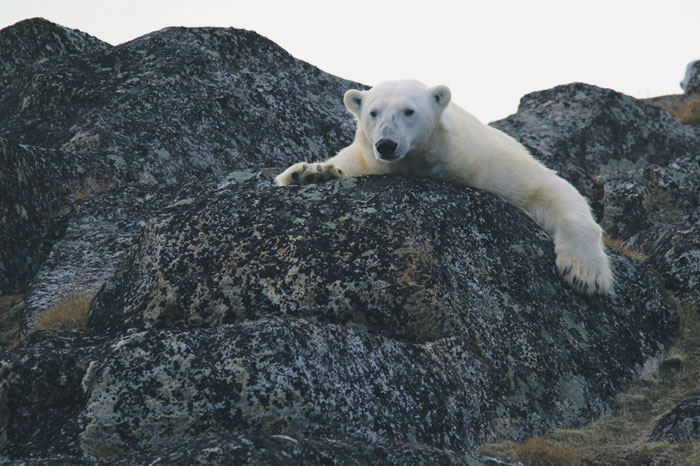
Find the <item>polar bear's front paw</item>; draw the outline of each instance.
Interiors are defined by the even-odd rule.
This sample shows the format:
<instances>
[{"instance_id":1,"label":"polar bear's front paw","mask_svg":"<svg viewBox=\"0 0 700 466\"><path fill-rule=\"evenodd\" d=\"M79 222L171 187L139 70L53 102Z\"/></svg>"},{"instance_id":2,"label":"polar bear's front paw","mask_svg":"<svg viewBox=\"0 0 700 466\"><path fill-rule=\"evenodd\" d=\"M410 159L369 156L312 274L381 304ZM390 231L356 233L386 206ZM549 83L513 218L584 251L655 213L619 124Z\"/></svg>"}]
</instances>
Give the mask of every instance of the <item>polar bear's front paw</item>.
<instances>
[{"instance_id":1,"label":"polar bear's front paw","mask_svg":"<svg viewBox=\"0 0 700 466\"><path fill-rule=\"evenodd\" d=\"M557 250L556 265L563 277L571 286L580 291L589 295L596 294L610 294L613 290L613 276L609 265L609 261L607 256L603 250L602 245L588 250L583 250L572 245Z\"/></svg>"},{"instance_id":2,"label":"polar bear's front paw","mask_svg":"<svg viewBox=\"0 0 700 466\"><path fill-rule=\"evenodd\" d=\"M303 185L323 182L333 179L341 178L344 176L342 170L331 164L327 163L309 163L301 162L290 167L275 178L275 183L280 186L295 184Z\"/></svg>"}]
</instances>

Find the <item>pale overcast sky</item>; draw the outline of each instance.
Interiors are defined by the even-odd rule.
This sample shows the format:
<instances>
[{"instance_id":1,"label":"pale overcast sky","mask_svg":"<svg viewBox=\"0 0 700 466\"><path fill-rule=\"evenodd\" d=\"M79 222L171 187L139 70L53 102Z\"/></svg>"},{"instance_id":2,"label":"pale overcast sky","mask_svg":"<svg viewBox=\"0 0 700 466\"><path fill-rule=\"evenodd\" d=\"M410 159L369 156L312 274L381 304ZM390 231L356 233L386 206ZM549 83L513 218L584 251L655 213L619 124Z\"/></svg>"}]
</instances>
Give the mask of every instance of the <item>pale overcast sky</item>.
<instances>
[{"instance_id":1,"label":"pale overcast sky","mask_svg":"<svg viewBox=\"0 0 700 466\"><path fill-rule=\"evenodd\" d=\"M264 35L294 55L332 74L371 85L388 79L416 78L430 85L449 84L456 102L485 122L514 114L520 97L526 93L576 81L608 87L639 98L683 92L679 86L687 63L700 57L700 0L574 0L467 1L449 0L399 1L267 0L138 0L103 1L91 0L0 0L0 29L23 19L40 16L62 25L81 30L115 45L168 26L218 26L250 29Z\"/></svg>"}]
</instances>

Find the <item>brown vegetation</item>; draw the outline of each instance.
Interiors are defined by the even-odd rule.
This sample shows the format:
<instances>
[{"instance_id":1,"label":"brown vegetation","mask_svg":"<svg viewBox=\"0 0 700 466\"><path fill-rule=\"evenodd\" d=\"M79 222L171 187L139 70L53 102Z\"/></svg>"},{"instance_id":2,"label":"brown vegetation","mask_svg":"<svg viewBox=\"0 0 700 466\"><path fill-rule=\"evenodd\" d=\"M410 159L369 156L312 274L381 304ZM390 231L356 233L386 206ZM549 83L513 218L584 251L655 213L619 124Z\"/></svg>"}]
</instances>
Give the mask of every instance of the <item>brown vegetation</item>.
<instances>
[{"instance_id":1,"label":"brown vegetation","mask_svg":"<svg viewBox=\"0 0 700 466\"><path fill-rule=\"evenodd\" d=\"M89 307L94 295L86 290L76 287L74 287L71 292L64 296L58 303L41 314L36 320L31 331L46 330L68 331L86 328Z\"/></svg>"},{"instance_id":2,"label":"brown vegetation","mask_svg":"<svg viewBox=\"0 0 700 466\"><path fill-rule=\"evenodd\" d=\"M615 411L579 428L559 429L549 433L548 439L530 439L521 445L506 440L484 445L480 452L486 455L520 459L525 465L564 464L542 462L547 455L551 448L553 457L567 450L572 450L583 463L614 465L651 464L643 459L653 459L661 464L680 465L700 465L700 439L678 443L658 442L648 442L648 436L659 417L679 402L697 390L697 382L700 378L700 317L697 303L685 304L673 301L680 314L680 336L662 357L658 374L640 379L618 397Z\"/></svg>"}]
</instances>

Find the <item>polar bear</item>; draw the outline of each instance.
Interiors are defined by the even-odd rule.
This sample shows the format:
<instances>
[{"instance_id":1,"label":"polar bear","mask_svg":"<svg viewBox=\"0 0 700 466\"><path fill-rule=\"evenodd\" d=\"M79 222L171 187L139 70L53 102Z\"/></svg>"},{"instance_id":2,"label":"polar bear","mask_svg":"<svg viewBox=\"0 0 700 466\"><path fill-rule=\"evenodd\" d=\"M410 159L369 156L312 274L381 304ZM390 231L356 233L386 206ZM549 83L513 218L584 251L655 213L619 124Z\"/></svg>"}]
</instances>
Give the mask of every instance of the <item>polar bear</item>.
<instances>
[{"instance_id":1,"label":"polar bear","mask_svg":"<svg viewBox=\"0 0 700 466\"><path fill-rule=\"evenodd\" d=\"M323 163L296 163L275 178L277 186L314 183L336 178L373 174L396 174L434 178L493 192L525 211L553 238L558 269L570 285L586 294L610 294L613 289L613 277L602 241L602 230L592 217L588 204L573 186L532 157L525 147L508 135L483 123L452 102L449 88L442 85L429 88L415 80L383 82L367 91L347 90L343 102L356 119L357 127L354 142Z\"/></svg>"}]
</instances>

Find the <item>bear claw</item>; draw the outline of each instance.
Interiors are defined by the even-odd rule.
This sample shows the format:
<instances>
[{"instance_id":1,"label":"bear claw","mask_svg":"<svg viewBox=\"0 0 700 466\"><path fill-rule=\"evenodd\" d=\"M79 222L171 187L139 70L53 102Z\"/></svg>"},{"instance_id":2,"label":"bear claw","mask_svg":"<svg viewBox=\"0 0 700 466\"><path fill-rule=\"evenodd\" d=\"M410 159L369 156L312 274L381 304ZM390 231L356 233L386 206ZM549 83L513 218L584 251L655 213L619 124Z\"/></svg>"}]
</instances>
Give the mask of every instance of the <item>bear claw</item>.
<instances>
[{"instance_id":1,"label":"bear claw","mask_svg":"<svg viewBox=\"0 0 700 466\"><path fill-rule=\"evenodd\" d=\"M342 170L329 163L314 163L310 164L302 162L294 165L289 168L275 178L276 184L280 186L295 184L301 185L318 183L334 179L341 178L344 176Z\"/></svg>"}]
</instances>

